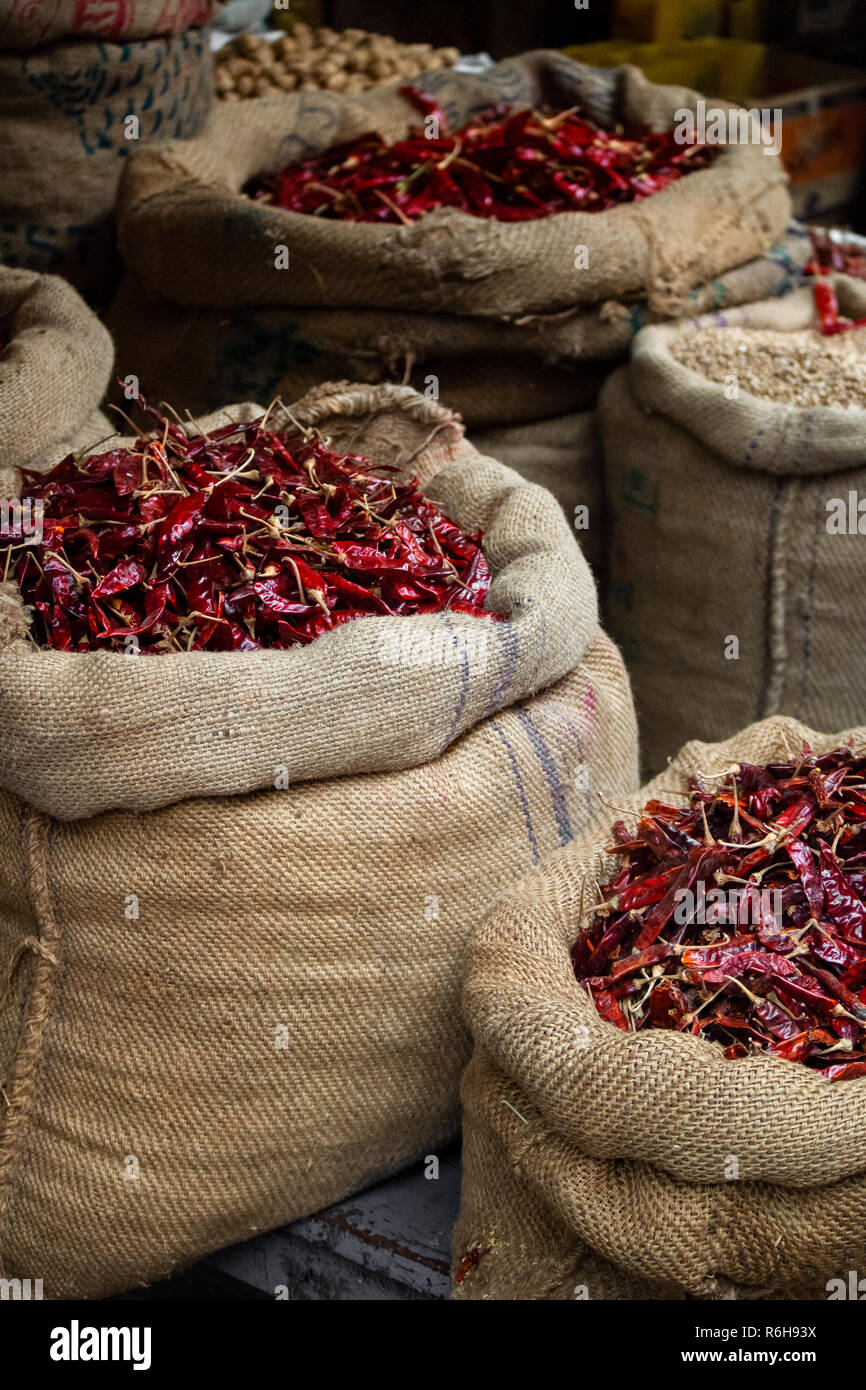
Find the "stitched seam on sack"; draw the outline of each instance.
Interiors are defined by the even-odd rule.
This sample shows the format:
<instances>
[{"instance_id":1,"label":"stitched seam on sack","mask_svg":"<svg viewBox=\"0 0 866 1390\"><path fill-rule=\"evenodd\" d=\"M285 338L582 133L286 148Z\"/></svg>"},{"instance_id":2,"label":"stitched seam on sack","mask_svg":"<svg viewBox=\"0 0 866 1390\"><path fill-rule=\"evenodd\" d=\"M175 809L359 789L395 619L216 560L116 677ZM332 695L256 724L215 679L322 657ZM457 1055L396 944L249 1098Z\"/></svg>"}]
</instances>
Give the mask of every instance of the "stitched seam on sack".
<instances>
[{"instance_id":1,"label":"stitched seam on sack","mask_svg":"<svg viewBox=\"0 0 866 1390\"><path fill-rule=\"evenodd\" d=\"M804 603L802 649L802 662L799 700L796 717L801 720L806 706L812 666L812 643L818 547L821 531L823 488L820 483L815 486L814 495L815 501L813 521L813 533L810 551L809 569Z\"/></svg>"},{"instance_id":2,"label":"stitched seam on sack","mask_svg":"<svg viewBox=\"0 0 866 1390\"><path fill-rule=\"evenodd\" d=\"M798 482L791 479L780 482L778 522L772 547L769 622L770 657L771 665L766 697L766 715L779 714L784 694L788 652L786 626L788 580L789 576L787 559L790 537L791 519L798 493Z\"/></svg>"},{"instance_id":3,"label":"stitched seam on sack","mask_svg":"<svg viewBox=\"0 0 866 1390\"><path fill-rule=\"evenodd\" d=\"M772 654L771 617L773 590L773 562L775 550L775 540L778 524L778 514L783 484L781 479L777 479L770 507L766 547L766 558L764 580L764 637L763 670L755 719L760 720L767 716L769 691L772 680Z\"/></svg>"},{"instance_id":4,"label":"stitched seam on sack","mask_svg":"<svg viewBox=\"0 0 866 1390\"><path fill-rule=\"evenodd\" d=\"M47 1032L56 995L60 968L61 937L50 895L48 863L50 854L51 819L28 805L23 812L23 857L31 904L39 934L30 993L22 1023L7 1093L10 1101L0 1139L0 1267L9 1278L3 1254L3 1233L8 1231L20 1188L20 1181L30 1159L31 1146L29 1121L35 1112L44 1075Z\"/></svg>"}]
</instances>

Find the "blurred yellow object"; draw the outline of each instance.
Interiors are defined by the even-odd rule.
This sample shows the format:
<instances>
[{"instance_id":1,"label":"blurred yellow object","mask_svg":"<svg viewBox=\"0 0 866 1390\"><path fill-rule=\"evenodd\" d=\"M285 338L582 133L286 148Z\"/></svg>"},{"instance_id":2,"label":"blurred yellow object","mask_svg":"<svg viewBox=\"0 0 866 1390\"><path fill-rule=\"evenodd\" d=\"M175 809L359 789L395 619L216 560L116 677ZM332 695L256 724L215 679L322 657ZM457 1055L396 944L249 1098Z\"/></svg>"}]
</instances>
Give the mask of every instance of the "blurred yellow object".
<instances>
[{"instance_id":1,"label":"blurred yellow object","mask_svg":"<svg viewBox=\"0 0 866 1390\"><path fill-rule=\"evenodd\" d=\"M654 42L666 45L678 40L714 37L723 34L734 38L757 39L762 38L766 9L766 0L617 0L612 26L613 38L642 42Z\"/></svg>"},{"instance_id":2,"label":"blurred yellow object","mask_svg":"<svg viewBox=\"0 0 866 1390\"><path fill-rule=\"evenodd\" d=\"M640 67L651 82L689 87L708 98L723 99L748 107L782 111L782 159L791 179L795 215L806 219L843 208L857 196L866 170L866 72L742 39L705 38L639 44L615 39L565 49L567 56L594 66L611 67L626 63Z\"/></svg>"},{"instance_id":3,"label":"blurred yellow object","mask_svg":"<svg viewBox=\"0 0 866 1390\"><path fill-rule=\"evenodd\" d=\"M612 26L613 38L664 44L680 39L702 38L717 35L723 23L726 6L724 0L617 0Z\"/></svg>"}]
</instances>

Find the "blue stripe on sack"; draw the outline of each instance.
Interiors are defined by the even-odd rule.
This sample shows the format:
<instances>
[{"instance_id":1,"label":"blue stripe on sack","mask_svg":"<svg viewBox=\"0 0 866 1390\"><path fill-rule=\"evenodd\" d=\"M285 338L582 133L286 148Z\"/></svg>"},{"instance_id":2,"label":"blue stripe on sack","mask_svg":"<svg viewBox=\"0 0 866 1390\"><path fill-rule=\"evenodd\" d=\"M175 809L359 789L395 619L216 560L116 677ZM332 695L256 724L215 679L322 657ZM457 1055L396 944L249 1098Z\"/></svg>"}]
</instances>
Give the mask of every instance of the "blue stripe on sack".
<instances>
[{"instance_id":1,"label":"blue stripe on sack","mask_svg":"<svg viewBox=\"0 0 866 1390\"><path fill-rule=\"evenodd\" d=\"M595 817L595 807L588 767L588 762L585 755L582 738L578 728L567 715L557 708L554 716L559 719L575 742L578 758L577 766L578 774L574 781L580 781L583 787L585 800L589 817ZM585 774L585 779L579 775L582 769Z\"/></svg>"},{"instance_id":2,"label":"blue stripe on sack","mask_svg":"<svg viewBox=\"0 0 866 1390\"><path fill-rule=\"evenodd\" d=\"M522 779L516 757L507 737L495 719L490 719L490 726L497 734L504 746L510 760L513 774L530 844L532 849L534 861L539 862L540 856L529 807Z\"/></svg>"},{"instance_id":3,"label":"blue stripe on sack","mask_svg":"<svg viewBox=\"0 0 866 1390\"><path fill-rule=\"evenodd\" d=\"M518 630L511 621L490 624L496 634L503 651L501 676L498 684L492 694L486 712L488 716L501 708L512 685L518 664L520 644Z\"/></svg>"},{"instance_id":4,"label":"blue stripe on sack","mask_svg":"<svg viewBox=\"0 0 866 1390\"><path fill-rule=\"evenodd\" d=\"M540 732L534 725L528 712L524 707L517 711L519 722L526 733L541 766L550 789L552 803L561 845L567 845L574 838L567 806L565 791L562 785L554 757Z\"/></svg>"}]
</instances>

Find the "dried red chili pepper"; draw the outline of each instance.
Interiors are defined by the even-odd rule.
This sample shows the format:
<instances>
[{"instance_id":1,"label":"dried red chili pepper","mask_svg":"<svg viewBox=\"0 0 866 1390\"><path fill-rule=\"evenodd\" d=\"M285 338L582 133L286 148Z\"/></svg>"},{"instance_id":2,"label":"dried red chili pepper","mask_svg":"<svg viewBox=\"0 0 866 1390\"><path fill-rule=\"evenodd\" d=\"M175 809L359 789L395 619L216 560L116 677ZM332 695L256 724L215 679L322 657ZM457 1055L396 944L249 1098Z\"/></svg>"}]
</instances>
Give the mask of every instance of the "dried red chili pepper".
<instances>
[{"instance_id":1,"label":"dried red chili pepper","mask_svg":"<svg viewBox=\"0 0 866 1390\"><path fill-rule=\"evenodd\" d=\"M814 300L819 319L820 332L825 336L834 335L844 331L866 327L866 317L853 320L840 315L836 293L830 281L819 275L815 277L814 290Z\"/></svg>"},{"instance_id":2,"label":"dried red chili pepper","mask_svg":"<svg viewBox=\"0 0 866 1390\"><path fill-rule=\"evenodd\" d=\"M87 457L70 455L47 474L25 473L24 498L43 506L42 539L29 545L23 533L7 536L2 577L12 574L33 614L32 632L38 644L67 651L130 650L130 638L142 653L175 650L252 650L308 643L327 630L359 617L459 611L494 619L482 608L490 580L479 534L468 536L419 491L416 479L397 480L395 467L376 471L363 457L332 452L315 434L282 434L267 430L265 419L222 427L207 436L191 436L140 402L159 421L159 432L129 447Z\"/></svg>"},{"instance_id":3,"label":"dried red chili pepper","mask_svg":"<svg viewBox=\"0 0 866 1390\"><path fill-rule=\"evenodd\" d=\"M866 1074L866 826L862 814L866 790L866 759L843 747L817 757L805 745L800 760L759 767L744 764L731 769L713 789L692 778L690 803L684 810L652 800L644 809L634 833L617 821L610 852L623 860L614 878L601 888L601 903L571 949L575 974L593 998L600 1015L626 1032L656 1027L691 1033L718 1042L731 1061L758 1052L809 1067L833 1082Z\"/></svg>"},{"instance_id":4,"label":"dried red chili pepper","mask_svg":"<svg viewBox=\"0 0 866 1390\"><path fill-rule=\"evenodd\" d=\"M389 144L372 131L315 157L251 182L246 192L283 209L334 219L387 223L410 223L437 206L453 206L473 216L508 221L533 220L564 211L597 212L650 196L689 173L707 167L719 152L714 146L678 140L673 131L626 134L619 128L606 132L572 109L553 113L522 110L513 114L503 105L481 113L457 131L446 133L444 115L431 97L410 88L399 89L425 116L435 116L439 132L433 137L414 127L405 138Z\"/></svg>"},{"instance_id":5,"label":"dried red chili pepper","mask_svg":"<svg viewBox=\"0 0 866 1390\"><path fill-rule=\"evenodd\" d=\"M475 1246L470 1248L462 1258L455 1275L455 1283L459 1285L464 1281L468 1274L477 1267L482 1257L490 1252L491 1246L483 1247Z\"/></svg>"}]
</instances>

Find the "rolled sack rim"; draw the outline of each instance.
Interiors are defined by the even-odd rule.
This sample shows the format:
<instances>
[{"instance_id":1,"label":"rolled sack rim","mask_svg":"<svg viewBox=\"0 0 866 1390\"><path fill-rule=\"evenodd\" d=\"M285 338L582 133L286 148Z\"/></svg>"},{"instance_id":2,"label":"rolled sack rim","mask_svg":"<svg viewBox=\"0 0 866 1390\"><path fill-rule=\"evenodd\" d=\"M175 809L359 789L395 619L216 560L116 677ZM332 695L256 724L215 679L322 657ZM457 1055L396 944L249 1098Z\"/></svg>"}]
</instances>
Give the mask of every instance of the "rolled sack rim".
<instances>
[{"instance_id":1,"label":"rolled sack rim","mask_svg":"<svg viewBox=\"0 0 866 1390\"><path fill-rule=\"evenodd\" d=\"M280 136L273 130L281 111L295 117L311 97L334 118L321 143L307 141L302 158L315 157L334 144L370 128L360 117L377 101L389 103L381 124L386 136L403 135L422 118L412 105L395 91L374 90L354 98L328 92L268 96L242 103L261 129L245 129L241 139L228 140L238 123L233 107L217 103L204 130L192 139L133 153L123 173L117 211L119 239L127 265L157 292L169 289L179 304L206 308L200 293L184 280L177 262L177 238L166 238L166 227L183 222L190 228L219 221L235 255L241 257L240 292L224 289L219 307L332 303L309 288L292 290L292 276L279 277L266 288L253 283L262 266L262 246L282 242L308 257L317 239L327 238L327 253L372 272L373 292L366 307L377 307L376 286L386 268L397 284L405 253L429 258L431 272L447 270L450 294L480 282L493 294L505 291L512 276L537 268L539 236L546 238L545 255L571 265L576 244L586 247L599 284L583 301L573 290L535 295L537 302L509 305L514 311L543 312L655 289L653 225L679 203L677 223L687 226L700 209L737 201L732 183L742 177L742 223L734 261L730 242L718 245L705 268L708 280L763 253L783 235L791 210L787 177L777 155L756 144L719 144L715 162L639 201L620 204L602 213L562 212L521 224L478 218L454 208L435 208L409 226L320 219L255 201L241 191L252 178L285 167L291 133ZM702 98L687 88L649 83L633 65L597 70L555 52L540 50L519 58L530 78L538 71L537 90L518 95L515 110L542 99L545 85L560 86L566 69L575 87L591 73L615 95L614 118L639 88L669 96L669 120ZM446 77L472 91L491 77L451 73ZM487 242L495 244L498 263L482 266ZM516 69L516 61L508 59L490 72ZM695 245L691 260L709 252ZM684 237L680 252L693 243ZM614 238L615 256L607 249Z\"/></svg>"},{"instance_id":2,"label":"rolled sack rim","mask_svg":"<svg viewBox=\"0 0 866 1390\"><path fill-rule=\"evenodd\" d=\"M557 501L548 492L473 449L454 414L408 387L329 384L315 388L291 409L304 425L346 417L370 419L403 410L445 437L445 459L421 487L460 524L462 507L436 495L450 479L457 492L468 465L483 463L496 469L497 489L490 492L488 538L507 509L530 512L527 536L508 544L519 548L499 569L492 563L488 607L507 614L505 622L456 613L359 619L329 631L307 646L249 652L197 652L131 656L118 652L61 652L35 647L21 636L21 597L7 585L0 608L0 661L0 733L6 752L0 772L0 785L63 820L111 809L153 809L186 797L245 793L273 787L275 749L284 747L291 762L293 725L302 733L305 708L333 709L335 740L344 757L320 742L313 751L297 738L299 765L290 767L292 783L333 776L396 771L428 762L489 716L555 683L579 663L595 633L599 614L593 577ZM401 665L390 652L416 640L425 651L439 633L455 647L455 675L437 685L426 666ZM145 766L124 751L124 730L151 737L157 759L175 749L177 761L161 778L171 791L149 789ZM387 718L388 691L428 700L430 725L410 738ZM64 758L68 749L79 767L89 743L104 751L77 803ZM85 662L89 678L87 708L76 708L73 699ZM467 655L481 637L485 643L485 660L477 671ZM253 420L264 409L248 403L227 409ZM283 704L281 711L260 708L262 691ZM225 409L198 421L206 429L227 418ZM368 684L360 691L353 671L363 659ZM43 758L33 751L34 722L43 740ZM372 757L359 730L376 730ZM161 722L152 713L150 694L159 694ZM530 529L540 508L545 530ZM435 452L435 440L426 439L423 448Z\"/></svg>"},{"instance_id":3,"label":"rolled sack rim","mask_svg":"<svg viewBox=\"0 0 866 1390\"><path fill-rule=\"evenodd\" d=\"M589 921L594 885L608 876L617 861L600 848L609 841L612 815L606 810L569 846L555 854L494 905L468 947L463 1009L475 1039L541 1115L546 1126L591 1158L644 1162L685 1183L723 1183L725 1155L737 1155L740 1181L766 1182L794 1190L821 1186L866 1172L866 1131L862 1119L866 1095L866 1077L833 1083L800 1064L760 1054L734 1061L724 1058L720 1045L702 1038L656 1029L629 1035L600 1017L572 971L570 952L581 922ZM639 792L623 798L617 810L637 817L647 800L667 789L669 800L687 802L687 777L697 769L737 760L737 736L718 744L688 743L665 772ZM573 860L572 880L581 877L584 912L569 916L570 903L540 908L538 888L557 876L560 862ZM776 716L749 727L776 740L773 756L789 756L791 740L804 727L788 716ZM806 737L815 751L828 751L853 734L866 743L864 728L830 736L806 729ZM623 1095L642 1096L651 1082L657 1097L657 1105L623 1104ZM671 777L683 784L677 799L672 795ZM682 1134L687 1134L692 1161L683 1152ZM541 1069L538 1058L544 1054L556 1057ZM790 1172L798 1167L806 1176L796 1182Z\"/></svg>"},{"instance_id":4,"label":"rolled sack rim","mask_svg":"<svg viewBox=\"0 0 866 1390\"><path fill-rule=\"evenodd\" d=\"M866 462L866 407L794 406L755 395L739 387L737 399L728 398L725 384L712 381L676 360L670 349L675 340L709 329L723 332L728 328L787 331L819 327L812 286L807 284L786 295L670 323L645 326L634 336L627 372L636 396L645 412L668 417L711 452L737 468L770 474L817 475L849 470ZM830 277L838 294L841 313L851 317L866 316L866 283L834 272Z\"/></svg>"},{"instance_id":5,"label":"rolled sack rim","mask_svg":"<svg viewBox=\"0 0 866 1390\"><path fill-rule=\"evenodd\" d=\"M108 330L74 288L59 276L0 265L0 319L7 321L7 346L0 359L0 413L3 417L0 444L0 466L39 464L41 454L75 435L96 412L108 386L114 359L114 345ZM63 377L63 391L56 391L50 375L61 373ZM63 360L49 363L45 360L50 353ZM76 399L75 413L70 413L70 399Z\"/></svg>"}]
</instances>

